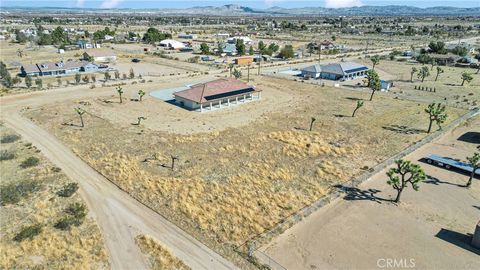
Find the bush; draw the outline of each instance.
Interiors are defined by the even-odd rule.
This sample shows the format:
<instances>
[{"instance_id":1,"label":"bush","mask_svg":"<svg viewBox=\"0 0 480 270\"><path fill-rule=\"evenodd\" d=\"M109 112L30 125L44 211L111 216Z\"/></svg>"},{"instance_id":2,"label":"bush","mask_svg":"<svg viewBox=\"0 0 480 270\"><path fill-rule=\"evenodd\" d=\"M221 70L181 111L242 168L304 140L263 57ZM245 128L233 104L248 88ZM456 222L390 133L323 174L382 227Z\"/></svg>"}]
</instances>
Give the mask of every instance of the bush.
<instances>
[{"instance_id":1,"label":"bush","mask_svg":"<svg viewBox=\"0 0 480 270\"><path fill-rule=\"evenodd\" d=\"M15 158L15 154L11 152L9 152L6 150L0 150L0 161L9 160L14 159Z\"/></svg>"},{"instance_id":2,"label":"bush","mask_svg":"<svg viewBox=\"0 0 480 270\"><path fill-rule=\"evenodd\" d=\"M11 143L16 141L20 139L20 136L12 134L13 135L8 135L2 136L2 138L0 140L1 143Z\"/></svg>"},{"instance_id":3,"label":"bush","mask_svg":"<svg viewBox=\"0 0 480 270\"><path fill-rule=\"evenodd\" d=\"M30 157L26 159L20 164L20 167L25 168L33 167L34 166L38 165L39 161L39 159L35 157Z\"/></svg>"},{"instance_id":4,"label":"bush","mask_svg":"<svg viewBox=\"0 0 480 270\"><path fill-rule=\"evenodd\" d=\"M0 205L4 206L5 205L18 203L22 198L40 189L41 185L37 182L33 180L24 180L24 181L13 183L3 186L1 186L0 191Z\"/></svg>"},{"instance_id":5,"label":"bush","mask_svg":"<svg viewBox=\"0 0 480 270\"><path fill-rule=\"evenodd\" d=\"M32 225L23 228L13 239L14 240L18 242L20 242L28 238L31 239L35 236L41 233L43 225L39 223Z\"/></svg>"},{"instance_id":6,"label":"bush","mask_svg":"<svg viewBox=\"0 0 480 270\"><path fill-rule=\"evenodd\" d=\"M54 226L54 227L58 229L65 230L69 229L72 225L75 226L80 226L83 222L86 216L87 212L86 206L84 204L80 203L74 203L70 205L65 209L66 216L60 219Z\"/></svg>"},{"instance_id":7,"label":"bush","mask_svg":"<svg viewBox=\"0 0 480 270\"><path fill-rule=\"evenodd\" d=\"M78 189L78 184L76 183L70 183L66 185L63 188L57 192L57 195L61 197L71 197Z\"/></svg>"}]
</instances>

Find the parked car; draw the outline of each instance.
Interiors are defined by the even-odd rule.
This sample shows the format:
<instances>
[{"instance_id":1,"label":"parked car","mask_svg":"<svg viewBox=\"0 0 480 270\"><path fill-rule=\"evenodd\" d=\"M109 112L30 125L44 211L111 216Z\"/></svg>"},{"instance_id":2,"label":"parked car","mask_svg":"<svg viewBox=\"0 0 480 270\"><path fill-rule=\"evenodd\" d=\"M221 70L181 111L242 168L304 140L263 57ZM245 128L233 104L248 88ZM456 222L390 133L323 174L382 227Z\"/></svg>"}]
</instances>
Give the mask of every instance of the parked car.
<instances>
[{"instance_id":1,"label":"parked car","mask_svg":"<svg viewBox=\"0 0 480 270\"><path fill-rule=\"evenodd\" d=\"M141 62L141 60L137 58L133 58L132 61L132 62L137 63Z\"/></svg>"}]
</instances>

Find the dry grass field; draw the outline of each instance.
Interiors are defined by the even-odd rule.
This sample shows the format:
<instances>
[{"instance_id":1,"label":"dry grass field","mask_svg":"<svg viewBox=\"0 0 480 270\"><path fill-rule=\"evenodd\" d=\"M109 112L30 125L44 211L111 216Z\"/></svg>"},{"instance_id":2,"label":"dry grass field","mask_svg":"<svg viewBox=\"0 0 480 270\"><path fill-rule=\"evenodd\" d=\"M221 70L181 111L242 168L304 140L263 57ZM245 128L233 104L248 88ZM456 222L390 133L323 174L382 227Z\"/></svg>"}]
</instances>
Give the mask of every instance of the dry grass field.
<instances>
[{"instance_id":1,"label":"dry grass field","mask_svg":"<svg viewBox=\"0 0 480 270\"><path fill-rule=\"evenodd\" d=\"M1 175L0 187L1 191L0 224L1 231L0 244L1 253L0 264L1 269L110 269L107 255L100 232L94 220L87 215L82 224L78 226L72 225L70 229L64 230L57 229L55 225L61 219L67 216L66 211L73 203L83 203L78 191L69 197L63 197L57 194L70 182L62 172L47 161L35 147L18 137L15 141L5 142L4 139L15 135L12 131L2 126L0 130L0 135L2 139L0 169ZM37 235L19 242L14 240L18 233L24 228L35 224L42 224L41 232ZM29 157L31 162L25 162Z\"/></svg>"},{"instance_id":2,"label":"dry grass field","mask_svg":"<svg viewBox=\"0 0 480 270\"><path fill-rule=\"evenodd\" d=\"M191 112L167 103L150 98L141 103L133 101L104 103L94 99L81 101L86 112L84 128L61 124L67 122L77 124L78 118L73 109L80 100L38 108L25 112L27 116L59 137L89 164L140 201L148 205L205 243L228 257L232 252L232 245L238 245L271 227L284 218L324 196L333 185L346 182L388 157L425 136L428 119L423 111L427 104L395 99L388 96L378 95L359 110L355 119L350 116L358 99L367 99L370 93L318 86L281 79L254 77L256 87L263 90L262 100L235 107L203 113ZM449 122L464 113L462 109L448 108ZM149 116L140 126L131 125L142 112ZM172 155L178 157L174 170L170 168ZM313 131L308 131L311 117L316 117ZM180 133L183 128L189 132Z\"/></svg>"},{"instance_id":3,"label":"dry grass field","mask_svg":"<svg viewBox=\"0 0 480 270\"><path fill-rule=\"evenodd\" d=\"M170 253L170 251L159 243L150 237L145 235L140 235L135 238L137 244L142 252L147 256L150 265L150 269L155 270L187 270L191 269L180 260Z\"/></svg>"}]
</instances>

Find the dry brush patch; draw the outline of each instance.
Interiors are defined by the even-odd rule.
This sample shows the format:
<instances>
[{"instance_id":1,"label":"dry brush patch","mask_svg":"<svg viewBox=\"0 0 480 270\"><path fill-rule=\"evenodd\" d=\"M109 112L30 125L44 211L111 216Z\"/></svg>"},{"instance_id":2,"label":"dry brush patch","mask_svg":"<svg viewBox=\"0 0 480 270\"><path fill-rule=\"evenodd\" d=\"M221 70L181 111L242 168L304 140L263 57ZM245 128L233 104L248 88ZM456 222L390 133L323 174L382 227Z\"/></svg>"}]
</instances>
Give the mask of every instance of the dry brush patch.
<instances>
[{"instance_id":1,"label":"dry brush patch","mask_svg":"<svg viewBox=\"0 0 480 270\"><path fill-rule=\"evenodd\" d=\"M151 269L160 270L187 270L192 269L186 265L179 259L172 255L171 252L157 241L146 235L140 235L135 238L137 244L142 252L147 255L149 260Z\"/></svg>"},{"instance_id":2,"label":"dry brush patch","mask_svg":"<svg viewBox=\"0 0 480 270\"><path fill-rule=\"evenodd\" d=\"M109 264L102 237L97 226L93 220L87 217L80 226L74 226L65 231L54 228L55 223L65 215L65 210L69 204L76 202L81 203L80 195L76 193L68 197L60 197L55 193L63 188L69 181L65 175L41 156L34 146L21 140L7 144L2 142L1 148L15 153L15 159L0 161L1 183L2 191L9 187L12 192L18 192L14 199L5 201L3 196L13 197L8 194L2 194L2 206L0 206L0 226L2 234L0 241L0 246L2 253L0 260L0 268L6 269L109 269ZM41 230L39 234L21 241L15 241L14 239L21 229L34 224L40 224ZM26 168L20 168L20 162L28 157L35 157L39 159L39 164ZM0 131L1 136L14 133L1 126ZM24 182L36 188L26 189Z\"/></svg>"},{"instance_id":3,"label":"dry brush patch","mask_svg":"<svg viewBox=\"0 0 480 270\"><path fill-rule=\"evenodd\" d=\"M123 127L98 117L86 116L86 128L65 127L60 124L65 120L75 117L71 104L60 104L27 113L35 121L50 130L60 138L88 163L122 188L204 242L228 253L232 245L238 245L269 228L300 209L325 195L333 185L345 183L365 170L424 137L428 120L423 111L425 104L393 99L387 96L377 96L373 102L368 102L355 118L340 116L351 114L356 98L367 98L368 93L321 87L277 79L266 78L257 80L258 86L277 87L279 92L294 95L296 100L304 100L267 113L240 127L236 126L213 132L183 135L145 129L141 132L135 127ZM449 108L450 122L464 110ZM174 170L170 169L170 154L180 157ZM311 117L316 117L313 131L307 131ZM218 122L222 121L222 112L212 112ZM159 114L150 121L167 121ZM405 132L405 127L421 131L411 133ZM406 126L392 128L391 125Z\"/></svg>"}]
</instances>

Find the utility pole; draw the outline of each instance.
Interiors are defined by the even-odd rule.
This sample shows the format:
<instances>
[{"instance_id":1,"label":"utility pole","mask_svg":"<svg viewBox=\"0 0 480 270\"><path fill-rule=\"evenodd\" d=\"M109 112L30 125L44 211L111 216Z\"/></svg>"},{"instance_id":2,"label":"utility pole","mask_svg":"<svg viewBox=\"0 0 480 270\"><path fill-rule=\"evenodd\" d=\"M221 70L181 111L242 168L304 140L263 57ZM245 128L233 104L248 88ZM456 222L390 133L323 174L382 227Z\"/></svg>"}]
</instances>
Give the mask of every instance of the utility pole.
<instances>
[{"instance_id":1,"label":"utility pole","mask_svg":"<svg viewBox=\"0 0 480 270\"><path fill-rule=\"evenodd\" d=\"M249 82L250 76L250 62L247 66L247 82Z\"/></svg>"},{"instance_id":2,"label":"utility pole","mask_svg":"<svg viewBox=\"0 0 480 270\"><path fill-rule=\"evenodd\" d=\"M321 43L318 44L319 59L319 64L321 64L321 49L322 51Z\"/></svg>"},{"instance_id":3,"label":"utility pole","mask_svg":"<svg viewBox=\"0 0 480 270\"><path fill-rule=\"evenodd\" d=\"M256 75L260 75L260 71L262 59L262 58L263 57L259 58L258 67L258 74Z\"/></svg>"}]
</instances>

